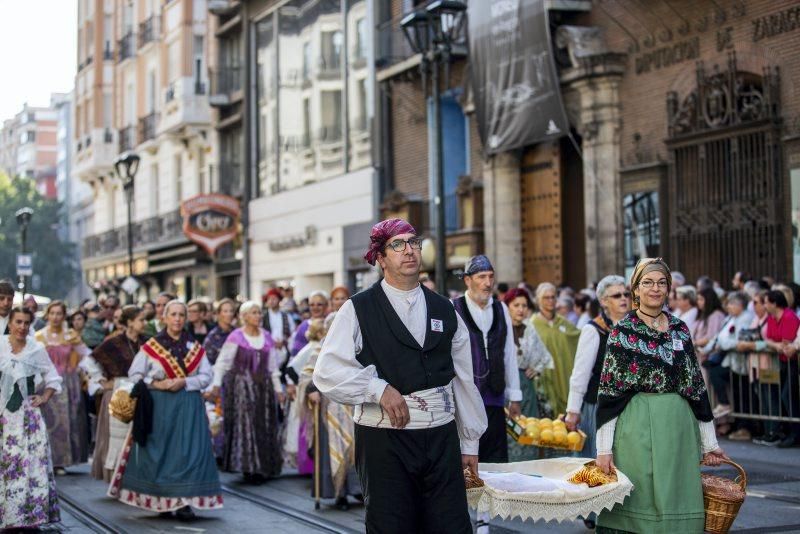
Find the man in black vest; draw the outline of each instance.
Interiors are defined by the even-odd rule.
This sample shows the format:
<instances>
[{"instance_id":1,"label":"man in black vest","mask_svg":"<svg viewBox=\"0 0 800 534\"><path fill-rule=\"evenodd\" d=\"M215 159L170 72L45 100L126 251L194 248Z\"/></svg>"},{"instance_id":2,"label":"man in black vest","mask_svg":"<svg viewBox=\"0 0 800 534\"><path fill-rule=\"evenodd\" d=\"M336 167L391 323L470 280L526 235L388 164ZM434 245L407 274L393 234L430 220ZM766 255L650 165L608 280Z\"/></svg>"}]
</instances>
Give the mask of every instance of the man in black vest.
<instances>
[{"instance_id":1,"label":"man in black vest","mask_svg":"<svg viewBox=\"0 0 800 534\"><path fill-rule=\"evenodd\" d=\"M383 271L384 279L346 302L338 312L326 337L312 379L321 393L338 403L354 405L356 467L364 492L366 508L366 532L371 533L442 532L464 534L472 532L466 501L463 468L477 469L479 439L486 427L486 417L478 391L473 382L468 330L447 300L419 284L418 279L421 260L421 240L411 225L399 219L390 219L374 225L370 238L372 243L364 258L373 265L377 262Z\"/></svg>"},{"instance_id":2,"label":"man in black vest","mask_svg":"<svg viewBox=\"0 0 800 534\"><path fill-rule=\"evenodd\" d=\"M10 280L6 279L4 280L0 280L0 332L4 335L9 335L8 325L10 312L13 304L14 293L15 293L14 285Z\"/></svg>"},{"instance_id":3,"label":"man in black vest","mask_svg":"<svg viewBox=\"0 0 800 534\"><path fill-rule=\"evenodd\" d=\"M466 295L454 300L454 307L469 329L474 379L483 400L487 414L488 426L480 441L479 458L481 462L497 462L504 463L508 461L505 408L508 403L509 414L513 417L520 415L521 394L516 358L516 347L514 343L510 315L504 304L492 298L495 283L494 268L486 255L477 255L467 261L462 277L467 287Z\"/></svg>"}]
</instances>

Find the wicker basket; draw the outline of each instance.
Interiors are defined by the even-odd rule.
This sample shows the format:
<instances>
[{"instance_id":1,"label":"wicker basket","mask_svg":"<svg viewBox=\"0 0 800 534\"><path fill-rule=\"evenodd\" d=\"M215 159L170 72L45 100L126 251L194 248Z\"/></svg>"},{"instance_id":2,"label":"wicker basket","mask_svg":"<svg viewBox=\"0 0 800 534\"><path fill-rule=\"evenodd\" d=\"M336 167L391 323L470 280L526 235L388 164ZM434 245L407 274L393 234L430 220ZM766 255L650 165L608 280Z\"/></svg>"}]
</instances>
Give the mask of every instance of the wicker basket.
<instances>
[{"instance_id":1,"label":"wicker basket","mask_svg":"<svg viewBox=\"0 0 800 534\"><path fill-rule=\"evenodd\" d=\"M739 475L735 481L725 478L705 473L701 475L705 510L705 531L715 534L727 533L732 525L745 498L746 493L747 477L745 472L741 466L732 461L722 460L739 471Z\"/></svg>"}]
</instances>

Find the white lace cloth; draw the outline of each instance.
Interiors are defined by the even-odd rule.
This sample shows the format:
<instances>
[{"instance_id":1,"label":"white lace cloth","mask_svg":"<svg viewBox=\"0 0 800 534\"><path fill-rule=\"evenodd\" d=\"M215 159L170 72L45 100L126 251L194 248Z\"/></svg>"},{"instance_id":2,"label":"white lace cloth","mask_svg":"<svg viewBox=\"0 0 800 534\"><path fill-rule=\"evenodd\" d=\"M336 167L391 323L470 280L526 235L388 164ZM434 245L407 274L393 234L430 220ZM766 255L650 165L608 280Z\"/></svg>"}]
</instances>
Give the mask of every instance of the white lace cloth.
<instances>
[{"instance_id":1,"label":"white lace cloth","mask_svg":"<svg viewBox=\"0 0 800 534\"><path fill-rule=\"evenodd\" d=\"M480 513L488 513L492 518L511 519L515 518L551 521L573 520L581 516L586 517L592 512L599 514L602 510L612 508L615 504L623 502L633 489L633 485L626 475L617 469L618 482L591 488L586 484L574 484L566 481L592 459L585 458L557 458L504 464L480 463L479 475L484 481L485 487L467 490L468 505Z\"/></svg>"}]
</instances>

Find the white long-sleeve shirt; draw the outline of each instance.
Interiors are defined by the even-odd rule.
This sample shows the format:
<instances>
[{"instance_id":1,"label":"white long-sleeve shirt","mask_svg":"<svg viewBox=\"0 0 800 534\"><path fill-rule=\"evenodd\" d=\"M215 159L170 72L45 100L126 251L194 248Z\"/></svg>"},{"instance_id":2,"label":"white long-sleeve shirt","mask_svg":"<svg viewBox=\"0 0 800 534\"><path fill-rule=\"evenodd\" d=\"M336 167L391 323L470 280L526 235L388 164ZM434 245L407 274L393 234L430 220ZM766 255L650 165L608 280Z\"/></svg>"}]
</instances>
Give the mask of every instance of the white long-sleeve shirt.
<instances>
[{"instance_id":1,"label":"white long-sleeve shirt","mask_svg":"<svg viewBox=\"0 0 800 534\"><path fill-rule=\"evenodd\" d=\"M509 312L505 304L501 303L507 330L506 340L504 350L505 386L505 397L507 401L522 401L522 396L519 383L519 377L516 354L517 348L514 342L513 327ZM482 308L471 297L467 291L465 300L470 314L483 335L484 348L488 347L488 334L494 320L493 305L493 299L490 297L486 306Z\"/></svg>"},{"instance_id":2,"label":"white long-sleeve shirt","mask_svg":"<svg viewBox=\"0 0 800 534\"><path fill-rule=\"evenodd\" d=\"M145 384L149 385L155 380L162 380L167 377L162 367L151 359L144 351L140 350L135 357L128 371L128 376L134 383L144 379ZM213 375L212 367L208 361L207 357L203 356L201 363L194 374L185 378L185 389L188 391L200 391L204 389L211 383Z\"/></svg>"},{"instance_id":3,"label":"white long-sleeve shirt","mask_svg":"<svg viewBox=\"0 0 800 534\"><path fill-rule=\"evenodd\" d=\"M584 397L588 389L588 385L592 375L592 371L595 364L600 344L600 337L595 327L587 323L581 330L570 380L570 388L567 405L567 412L580 413L582 408Z\"/></svg>"},{"instance_id":4,"label":"white long-sleeve shirt","mask_svg":"<svg viewBox=\"0 0 800 534\"><path fill-rule=\"evenodd\" d=\"M217 387L221 386L225 375L233 366L239 347L236 343L226 342L222 347L213 368L213 386ZM281 373L279 367L282 362L281 358L274 346L270 350L268 364L268 368L273 384L275 391L282 391L282 386L280 380ZM253 349L259 350L265 345L265 336L263 331L256 336L243 335Z\"/></svg>"},{"instance_id":5,"label":"white long-sleeve shirt","mask_svg":"<svg viewBox=\"0 0 800 534\"><path fill-rule=\"evenodd\" d=\"M313 375L313 381L321 393L336 402L347 405L378 404L388 383L379 377L375 365L363 366L356 358L363 348L362 332L351 300L347 300L337 313L324 341ZM479 439L487 427L487 419L482 399L474 382L469 334L466 326L457 314L458 327L452 342L452 356L456 375L452 382L455 399L455 419L463 454L477 455ZM394 310L416 341L423 347L427 326L427 308L424 295L420 287L407 291L394 288L384 280L381 286Z\"/></svg>"}]
</instances>

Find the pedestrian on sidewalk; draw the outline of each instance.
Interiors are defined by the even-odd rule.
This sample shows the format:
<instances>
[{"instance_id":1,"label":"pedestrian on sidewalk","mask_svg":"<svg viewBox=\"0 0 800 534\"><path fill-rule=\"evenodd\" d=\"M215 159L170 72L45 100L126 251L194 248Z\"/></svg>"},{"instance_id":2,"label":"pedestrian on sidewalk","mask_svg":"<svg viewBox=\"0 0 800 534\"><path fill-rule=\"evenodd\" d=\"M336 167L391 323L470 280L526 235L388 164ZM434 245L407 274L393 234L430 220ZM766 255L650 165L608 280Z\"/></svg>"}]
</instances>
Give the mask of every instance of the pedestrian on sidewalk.
<instances>
[{"instance_id":1,"label":"pedestrian on sidewalk","mask_svg":"<svg viewBox=\"0 0 800 534\"><path fill-rule=\"evenodd\" d=\"M130 395L138 400L132 428L115 471L108 495L128 505L169 516L175 511L179 520L188 521L195 517L192 507L204 510L222 508L223 502L218 472L213 454L207 417L201 391L211 383L213 371L205 356L205 350L184 330L187 314L186 304L175 300L165 304L162 319L166 327L145 343L137 354L129 370L129 378L136 383Z\"/></svg>"},{"instance_id":2,"label":"pedestrian on sidewalk","mask_svg":"<svg viewBox=\"0 0 800 534\"><path fill-rule=\"evenodd\" d=\"M13 283L9 280L0 280L0 334L5 335L10 334L9 330L10 312L12 308L14 295L15 291Z\"/></svg>"},{"instance_id":3,"label":"pedestrian on sidewalk","mask_svg":"<svg viewBox=\"0 0 800 534\"><path fill-rule=\"evenodd\" d=\"M10 310L8 317L8 335L0 336L0 439L3 455L3 467L0 471L0 529L34 529L60 520L48 433L41 411L53 396L61 392L62 379L42 344L29 337L29 329L34 317L32 311L18 307ZM36 383L43 384L43 393L36 394Z\"/></svg>"},{"instance_id":4,"label":"pedestrian on sidewalk","mask_svg":"<svg viewBox=\"0 0 800 534\"><path fill-rule=\"evenodd\" d=\"M465 534L472 532L467 506L463 468L477 472L479 440L487 425L482 399L473 379L469 332L449 301L419 284L422 241L410 224L400 219L388 219L373 226L370 238L371 244L364 258L371 265L379 264L385 278L347 301L337 314L323 344L312 378L321 394L341 404L354 405L356 467L365 495L367 533L443 532Z\"/></svg>"}]
</instances>

